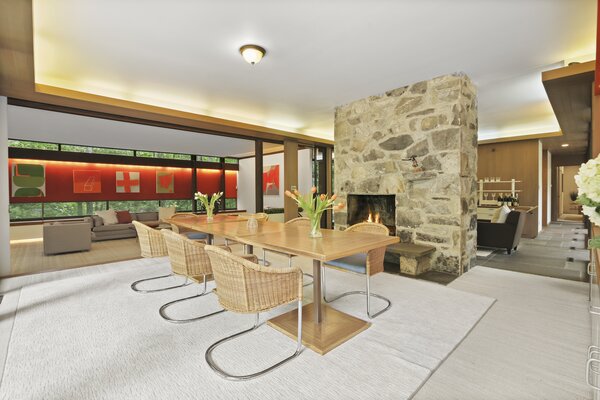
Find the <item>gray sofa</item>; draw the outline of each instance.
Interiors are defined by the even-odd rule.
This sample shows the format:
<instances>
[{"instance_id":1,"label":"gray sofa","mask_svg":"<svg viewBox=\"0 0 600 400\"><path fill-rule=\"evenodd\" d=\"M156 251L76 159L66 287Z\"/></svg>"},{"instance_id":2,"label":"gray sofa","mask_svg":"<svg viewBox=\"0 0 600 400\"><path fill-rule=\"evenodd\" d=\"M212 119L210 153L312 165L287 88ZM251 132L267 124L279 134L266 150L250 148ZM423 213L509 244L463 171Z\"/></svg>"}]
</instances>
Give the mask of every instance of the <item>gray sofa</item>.
<instances>
[{"instance_id":1,"label":"gray sofa","mask_svg":"<svg viewBox=\"0 0 600 400\"><path fill-rule=\"evenodd\" d=\"M91 246L91 234L90 229L92 221L91 218L85 218L81 221L66 221L45 223L43 226L43 242L44 254L47 255L90 250Z\"/></svg>"},{"instance_id":2,"label":"gray sofa","mask_svg":"<svg viewBox=\"0 0 600 400\"><path fill-rule=\"evenodd\" d=\"M93 223L91 237L93 241L111 240L114 239L131 238L136 237L136 232L132 223L120 224L104 225L102 219L97 215L92 216ZM158 218L158 212L140 212L138 213L130 213L132 217L132 220L135 220L154 228L158 228L161 224Z\"/></svg>"}]
</instances>

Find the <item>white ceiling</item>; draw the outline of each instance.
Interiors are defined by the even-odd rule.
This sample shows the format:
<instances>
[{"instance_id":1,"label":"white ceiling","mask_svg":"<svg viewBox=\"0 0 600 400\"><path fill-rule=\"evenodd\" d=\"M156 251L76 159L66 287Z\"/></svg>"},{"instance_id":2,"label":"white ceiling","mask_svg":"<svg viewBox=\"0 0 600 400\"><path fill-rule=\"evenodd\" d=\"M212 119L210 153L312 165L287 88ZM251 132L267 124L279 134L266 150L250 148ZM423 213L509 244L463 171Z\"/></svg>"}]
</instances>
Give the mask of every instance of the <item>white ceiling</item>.
<instances>
[{"instance_id":1,"label":"white ceiling","mask_svg":"<svg viewBox=\"0 0 600 400\"><path fill-rule=\"evenodd\" d=\"M254 141L226 137L157 127L89 117L9 105L8 110L8 132L10 138L17 139L69 144L168 152L175 152L187 154L224 156L242 156L254 153Z\"/></svg>"},{"instance_id":2,"label":"white ceiling","mask_svg":"<svg viewBox=\"0 0 600 400\"><path fill-rule=\"evenodd\" d=\"M204 1L200 0L34 0L35 56L36 82L247 122L333 139L333 111L336 106L411 83L458 71L465 71L479 88L480 136L487 137L559 130L541 83L540 71L562 65L562 61L592 54L595 50L596 0L331 0L327 1L255 0ZM237 51L240 46L248 43L260 44L268 50L266 58L254 68L243 61Z\"/></svg>"}]
</instances>

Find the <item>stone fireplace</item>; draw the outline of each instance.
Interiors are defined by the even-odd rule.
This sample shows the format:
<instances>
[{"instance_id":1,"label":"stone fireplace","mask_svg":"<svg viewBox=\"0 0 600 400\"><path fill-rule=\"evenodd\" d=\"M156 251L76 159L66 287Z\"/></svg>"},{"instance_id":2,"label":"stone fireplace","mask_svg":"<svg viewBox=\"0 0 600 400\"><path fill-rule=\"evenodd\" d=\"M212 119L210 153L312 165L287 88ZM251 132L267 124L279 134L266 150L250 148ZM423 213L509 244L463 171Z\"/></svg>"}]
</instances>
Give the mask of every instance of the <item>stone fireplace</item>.
<instances>
[{"instance_id":1,"label":"stone fireplace","mask_svg":"<svg viewBox=\"0 0 600 400\"><path fill-rule=\"evenodd\" d=\"M395 233L404 242L435 246L435 251L431 256L431 269L458 274L465 272L475 259L476 245L476 226L477 106L475 88L465 74L452 74L417 83L363 99L337 108L335 116L335 193L348 204L347 212L335 212L336 229L341 229L364 220L369 207L383 206L384 225L395 224ZM388 214L395 209L395 219ZM394 207L389 206L393 198Z\"/></svg>"},{"instance_id":2,"label":"stone fireplace","mask_svg":"<svg viewBox=\"0 0 600 400\"><path fill-rule=\"evenodd\" d=\"M377 195L355 194L349 194L347 197L347 221L348 225L353 225L362 222L378 222L388 227L391 235L396 235L396 205L395 195Z\"/></svg>"}]
</instances>

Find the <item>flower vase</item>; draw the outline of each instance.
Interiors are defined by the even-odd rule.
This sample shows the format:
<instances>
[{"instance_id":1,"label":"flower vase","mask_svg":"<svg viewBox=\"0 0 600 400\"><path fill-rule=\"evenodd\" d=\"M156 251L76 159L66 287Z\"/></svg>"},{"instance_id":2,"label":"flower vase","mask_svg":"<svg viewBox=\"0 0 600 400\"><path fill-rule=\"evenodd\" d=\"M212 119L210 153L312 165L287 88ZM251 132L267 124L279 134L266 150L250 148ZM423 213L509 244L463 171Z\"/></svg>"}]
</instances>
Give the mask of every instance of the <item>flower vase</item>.
<instances>
[{"instance_id":1,"label":"flower vase","mask_svg":"<svg viewBox=\"0 0 600 400\"><path fill-rule=\"evenodd\" d=\"M321 217L322 213L317 213L319 214L314 214L309 216L310 222L310 226L311 228L309 233L309 237L314 238L320 238L323 236L321 230Z\"/></svg>"},{"instance_id":2,"label":"flower vase","mask_svg":"<svg viewBox=\"0 0 600 400\"><path fill-rule=\"evenodd\" d=\"M207 218L207 222L212 222L213 220L213 208L211 207L207 207L206 212Z\"/></svg>"}]
</instances>

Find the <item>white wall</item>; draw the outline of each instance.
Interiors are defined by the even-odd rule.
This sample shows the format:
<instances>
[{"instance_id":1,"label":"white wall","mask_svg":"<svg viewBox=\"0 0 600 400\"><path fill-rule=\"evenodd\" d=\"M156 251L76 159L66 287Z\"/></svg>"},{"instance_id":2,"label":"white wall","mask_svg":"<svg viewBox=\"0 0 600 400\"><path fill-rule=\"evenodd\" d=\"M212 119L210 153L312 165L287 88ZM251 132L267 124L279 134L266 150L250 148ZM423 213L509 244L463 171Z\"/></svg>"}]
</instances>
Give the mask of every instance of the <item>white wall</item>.
<instances>
[{"instance_id":1,"label":"white wall","mask_svg":"<svg viewBox=\"0 0 600 400\"><path fill-rule=\"evenodd\" d=\"M4 167L0 171L0 262L0 275L9 275L11 270L10 265L10 236L9 197L9 189L8 164L8 129L7 98L0 95L0 165Z\"/></svg>"},{"instance_id":2,"label":"white wall","mask_svg":"<svg viewBox=\"0 0 600 400\"><path fill-rule=\"evenodd\" d=\"M255 212L255 200L254 196L255 192L255 158L240 159L238 178L238 209L245 209L249 212ZM279 164L280 191L278 195L269 195L263 197L264 208L283 208L284 200L284 193L287 188L283 188L284 176L284 172L283 153L268 155L263 156L263 165L266 166ZM303 149L298 152L298 190L303 193L307 193L310 189L312 185L312 170L311 149Z\"/></svg>"},{"instance_id":3,"label":"white wall","mask_svg":"<svg viewBox=\"0 0 600 400\"><path fill-rule=\"evenodd\" d=\"M544 210L543 207L543 198L542 171L543 149L542 142L538 140L538 213L537 211L538 219L538 224L537 231L540 232L543 228L543 222L542 218Z\"/></svg>"},{"instance_id":4,"label":"white wall","mask_svg":"<svg viewBox=\"0 0 600 400\"><path fill-rule=\"evenodd\" d=\"M547 164L547 178L548 186L546 195L547 197L547 209L546 211L548 224L552 221L551 211L552 207L551 208L552 202L552 163L551 158L552 160L552 154L548 151Z\"/></svg>"}]
</instances>

